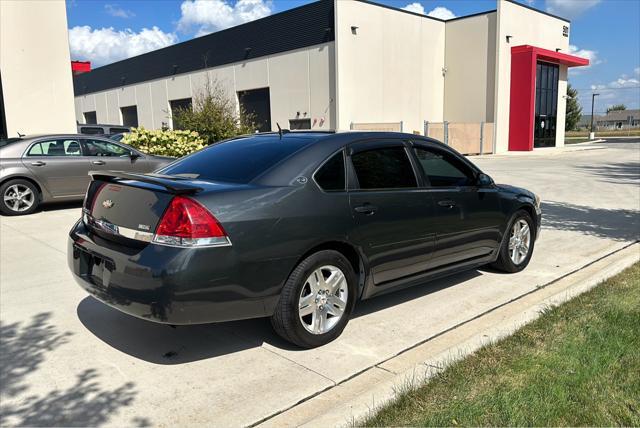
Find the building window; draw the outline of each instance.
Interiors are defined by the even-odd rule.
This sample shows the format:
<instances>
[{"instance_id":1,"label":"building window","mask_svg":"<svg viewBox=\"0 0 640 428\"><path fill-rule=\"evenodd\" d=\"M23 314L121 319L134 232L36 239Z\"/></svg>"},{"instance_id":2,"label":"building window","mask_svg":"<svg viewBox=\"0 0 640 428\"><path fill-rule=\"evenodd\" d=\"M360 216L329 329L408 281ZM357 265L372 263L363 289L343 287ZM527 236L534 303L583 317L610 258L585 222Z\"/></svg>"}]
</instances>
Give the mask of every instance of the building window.
<instances>
[{"instance_id":1,"label":"building window","mask_svg":"<svg viewBox=\"0 0 640 428\"><path fill-rule=\"evenodd\" d=\"M91 111L89 112L84 112L84 116L85 124L97 124L97 118L96 111Z\"/></svg>"},{"instance_id":2,"label":"building window","mask_svg":"<svg viewBox=\"0 0 640 428\"><path fill-rule=\"evenodd\" d=\"M292 130L306 130L311 129L311 121L310 117L305 119L290 119L289 122L289 129Z\"/></svg>"},{"instance_id":3,"label":"building window","mask_svg":"<svg viewBox=\"0 0 640 428\"><path fill-rule=\"evenodd\" d=\"M179 123L179 121L174 117L177 112L181 110L192 110L192 98L183 98L185 99L169 100L170 105L172 122L173 122L173 129L184 129L183 125Z\"/></svg>"},{"instance_id":4,"label":"building window","mask_svg":"<svg viewBox=\"0 0 640 428\"><path fill-rule=\"evenodd\" d=\"M542 147L555 146L556 133L557 111L558 86L559 78L559 65L543 62L538 62L536 67L536 90L535 113L534 142L534 147Z\"/></svg>"},{"instance_id":5,"label":"building window","mask_svg":"<svg viewBox=\"0 0 640 428\"><path fill-rule=\"evenodd\" d=\"M238 92L238 98L240 106L240 113L253 122L257 131L264 132L271 131L270 100L270 93L269 88L252 89Z\"/></svg>"},{"instance_id":6,"label":"building window","mask_svg":"<svg viewBox=\"0 0 640 428\"><path fill-rule=\"evenodd\" d=\"M123 126L132 127L138 127L138 119L137 108L134 104L134 106L121 107L121 111L122 121Z\"/></svg>"}]
</instances>

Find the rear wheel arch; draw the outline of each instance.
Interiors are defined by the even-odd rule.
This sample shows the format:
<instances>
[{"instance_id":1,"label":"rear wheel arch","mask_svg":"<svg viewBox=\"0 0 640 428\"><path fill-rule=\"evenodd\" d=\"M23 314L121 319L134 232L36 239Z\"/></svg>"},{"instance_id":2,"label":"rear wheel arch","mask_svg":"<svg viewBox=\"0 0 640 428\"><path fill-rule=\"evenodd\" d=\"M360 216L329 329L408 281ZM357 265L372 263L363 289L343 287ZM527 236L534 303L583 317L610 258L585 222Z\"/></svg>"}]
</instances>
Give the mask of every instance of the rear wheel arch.
<instances>
[{"instance_id":1,"label":"rear wheel arch","mask_svg":"<svg viewBox=\"0 0 640 428\"><path fill-rule=\"evenodd\" d=\"M17 175L15 176L11 176L6 178L1 181L0 182L0 186L4 185L4 184L13 180L24 180L29 182L33 184L37 190L38 192L38 196L42 202L43 197L43 191L42 187L37 181L32 178L28 176Z\"/></svg>"},{"instance_id":2,"label":"rear wheel arch","mask_svg":"<svg viewBox=\"0 0 640 428\"><path fill-rule=\"evenodd\" d=\"M358 283L358 298L360 298L364 287L366 276L365 263L363 257L353 245L342 241L329 241L316 245L304 253L295 263L294 268L300 264L304 260L312 254L325 250L332 250L341 253L350 263L356 275Z\"/></svg>"}]
</instances>

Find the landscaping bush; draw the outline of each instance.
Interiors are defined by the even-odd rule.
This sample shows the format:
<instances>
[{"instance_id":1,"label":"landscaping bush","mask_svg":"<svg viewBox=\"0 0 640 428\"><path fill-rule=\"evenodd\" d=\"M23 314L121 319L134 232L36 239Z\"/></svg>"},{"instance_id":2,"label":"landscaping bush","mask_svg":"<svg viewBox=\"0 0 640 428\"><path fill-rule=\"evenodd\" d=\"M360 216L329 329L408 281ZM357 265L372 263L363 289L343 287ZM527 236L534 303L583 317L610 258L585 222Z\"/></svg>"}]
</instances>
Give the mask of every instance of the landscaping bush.
<instances>
[{"instance_id":1,"label":"landscaping bush","mask_svg":"<svg viewBox=\"0 0 640 428\"><path fill-rule=\"evenodd\" d=\"M254 123L254 116L240 108L238 112L235 100L231 99L220 83L214 79L207 78L202 88L194 94L192 108L179 108L172 112L174 128L197 131L207 145L213 144L225 139L240 135L254 133L257 127Z\"/></svg>"},{"instance_id":2,"label":"landscaping bush","mask_svg":"<svg viewBox=\"0 0 640 428\"><path fill-rule=\"evenodd\" d=\"M205 142L196 131L180 130L149 130L142 128L132 128L130 133L125 134L122 142L131 146L145 153L153 155L180 157L185 156L198 150L205 147Z\"/></svg>"}]
</instances>

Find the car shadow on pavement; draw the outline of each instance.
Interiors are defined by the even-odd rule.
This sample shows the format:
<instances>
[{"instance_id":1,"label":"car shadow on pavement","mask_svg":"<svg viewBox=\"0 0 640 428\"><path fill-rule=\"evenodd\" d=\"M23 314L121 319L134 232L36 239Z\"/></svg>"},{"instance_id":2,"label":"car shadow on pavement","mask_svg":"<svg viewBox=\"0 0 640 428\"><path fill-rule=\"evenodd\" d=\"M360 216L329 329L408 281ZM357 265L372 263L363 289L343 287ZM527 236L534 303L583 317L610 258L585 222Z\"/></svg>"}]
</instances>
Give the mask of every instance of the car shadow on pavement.
<instances>
[{"instance_id":1,"label":"car shadow on pavement","mask_svg":"<svg viewBox=\"0 0 640 428\"><path fill-rule=\"evenodd\" d=\"M98 338L113 348L139 359L152 363L166 365L182 364L195 361L220 357L260 346L266 343L274 347L293 351L302 350L276 335L271 326L268 318L255 319L212 324L172 326L151 322L133 317L108 306L88 295L79 304L77 308L78 318L87 329ZM483 274L476 270L471 270L417 286L376 297L369 300L358 302L351 318L361 317L462 283Z\"/></svg>"},{"instance_id":2,"label":"car shadow on pavement","mask_svg":"<svg viewBox=\"0 0 640 428\"><path fill-rule=\"evenodd\" d=\"M46 212L64 210L68 209L81 208L84 201L80 200L81 201L61 202L51 202L42 204L37 210L36 212Z\"/></svg>"},{"instance_id":3,"label":"car shadow on pavement","mask_svg":"<svg viewBox=\"0 0 640 428\"><path fill-rule=\"evenodd\" d=\"M544 201L542 205L543 218L542 225L543 229L551 229L578 232L584 234L617 241L634 241L640 239L640 212L633 210L597 208L566 203L562 202Z\"/></svg>"},{"instance_id":4,"label":"car shadow on pavement","mask_svg":"<svg viewBox=\"0 0 640 428\"><path fill-rule=\"evenodd\" d=\"M631 161L608 164L586 165L578 167L596 176L603 181L615 184L629 184L637 186L640 185L640 161Z\"/></svg>"},{"instance_id":5,"label":"car shadow on pavement","mask_svg":"<svg viewBox=\"0 0 640 428\"><path fill-rule=\"evenodd\" d=\"M97 369L87 368L76 374L76 378L73 384L66 388L60 388L55 384L30 384L30 377L40 370L50 367L47 362L50 353L68 342L72 333L59 331L51 322L51 313L41 313L34 316L29 322L8 324L0 322L0 426L97 426L108 422L109 418L122 407L131 405L137 394L134 383L128 382L112 390L108 390L101 386ZM136 418L130 422L134 426L151 426L147 418Z\"/></svg>"}]
</instances>

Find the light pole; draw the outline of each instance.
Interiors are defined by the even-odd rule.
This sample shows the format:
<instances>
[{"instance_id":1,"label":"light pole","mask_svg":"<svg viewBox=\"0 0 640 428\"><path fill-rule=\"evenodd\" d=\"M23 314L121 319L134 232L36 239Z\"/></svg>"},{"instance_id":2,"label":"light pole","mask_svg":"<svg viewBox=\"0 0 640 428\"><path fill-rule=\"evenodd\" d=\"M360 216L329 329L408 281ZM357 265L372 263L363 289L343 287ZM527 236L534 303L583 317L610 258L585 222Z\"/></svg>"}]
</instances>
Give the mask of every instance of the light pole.
<instances>
[{"instance_id":1,"label":"light pole","mask_svg":"<svg viewBox=\"0 0 640 428\"><path fill-rule=\"evenodd\" d=\"M589 137L590 141L595 139L594 126L594 107L595 97L601 95L598 93L593 93L592 96L592 103L591 116L590 133Z\"/></svg>"}]
</instances>

